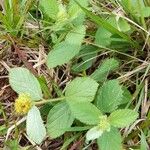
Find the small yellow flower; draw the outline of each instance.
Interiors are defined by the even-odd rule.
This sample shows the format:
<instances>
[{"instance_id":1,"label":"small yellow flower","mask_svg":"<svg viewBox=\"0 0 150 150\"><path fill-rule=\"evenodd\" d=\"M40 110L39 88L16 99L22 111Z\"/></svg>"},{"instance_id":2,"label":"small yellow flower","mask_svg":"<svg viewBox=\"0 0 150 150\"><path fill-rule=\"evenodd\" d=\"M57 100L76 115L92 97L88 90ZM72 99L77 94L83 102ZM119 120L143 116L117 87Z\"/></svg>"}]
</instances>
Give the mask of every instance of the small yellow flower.
<instances>
[{"instance_id":1,"label":"small yellow flower","mask_svg":"<svg viewBox=\"0 0 150 150\"><path fill-rule=\"evenodd\" d=\"M32 100L30 96L28 94L22 93L23 94L19 94L19 96L15 101L15 109L16 113L21 114L21 115L25 114L31 109L32 105Z\"/></svg>"},{"instance_id":2,"label":"small yellow flower","mask_svg":"<svg viewBox=\"0 0 150 150\"><path fill-rule=\"evenodd\" d=\"M98 126L102 131L108 131L109 133L110 129L110 123L109 123L106 115L100 117L100 122Z\"/></svg>"}]
</instances>

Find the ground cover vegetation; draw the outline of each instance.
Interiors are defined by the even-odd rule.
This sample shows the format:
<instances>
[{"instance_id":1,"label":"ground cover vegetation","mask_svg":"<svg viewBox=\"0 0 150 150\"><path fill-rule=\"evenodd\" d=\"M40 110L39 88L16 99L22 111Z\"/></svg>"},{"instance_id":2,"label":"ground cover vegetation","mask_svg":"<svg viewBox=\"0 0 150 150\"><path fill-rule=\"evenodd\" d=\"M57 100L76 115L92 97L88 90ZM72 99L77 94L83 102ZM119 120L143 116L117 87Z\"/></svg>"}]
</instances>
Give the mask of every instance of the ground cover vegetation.
<instances>
[{"instance_id":1,"label":"ground cover vegetation","mask_svg":"<svg viewBox=\"0 0 150 150\"><path fill-rule=\"evenodd\" d=\"M150 115L149 108L150 104L149 100L150 94L149 86L150 54L150 4L149 0L5 0L0 2L0 89L0 146L2 149L19 150L28 150L32 149L43 150L126 150L145 150L149 149L150 139Z\"/></svg>"}]
</instances>

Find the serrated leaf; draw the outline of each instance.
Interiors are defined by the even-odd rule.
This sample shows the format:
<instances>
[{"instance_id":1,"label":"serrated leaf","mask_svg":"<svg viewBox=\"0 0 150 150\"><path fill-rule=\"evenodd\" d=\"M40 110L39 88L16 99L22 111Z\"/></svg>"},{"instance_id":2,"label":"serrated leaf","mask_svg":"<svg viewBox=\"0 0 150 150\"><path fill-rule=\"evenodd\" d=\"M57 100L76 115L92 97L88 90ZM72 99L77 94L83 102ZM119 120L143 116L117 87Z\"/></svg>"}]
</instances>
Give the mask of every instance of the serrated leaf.
<instances>
[{"instance_id":1,"label":"serrated leaf","mask_svg":"<svg viewBox=\"0 0 150 150\"><path fill-rule=\"evenodd\" d=\"M86 124L93 125L95 125L99 123L100 119L99 117L102 115L99 109L94 105L88 102L84 102L70 101L69 104L71 111L75 118L82 122Z\"/></svg>"},{"instance_id":2,"label":"serrated leaf","mask_svg":"<svg viewBox=\"0 0 150 150\"><path fill-rule=\"evenodd\" d=\"M22 93L26 93L30 95L31 96L33 100L38 100L42 99L42 93L39 82L38 81L34 75L29 72L30 71L24 68L18 67L19 68L14 68L10 70L9 75L9 82L13 90L17 92L18 94Z\"/></svg>"},{"instance_id":3,"label":"serrated leaf","mask_svg":"<svg viewBox=\"0 0 150 150\"><path fill-rule=\"evenodd\" d=\"M51 138L56 138L60 136L66 132L66 128L67 129L72 125L74 118L67 103L66 102L63 102L56 104L50 111L47 118L47 129L48 133Z\"/></svg>"},{"instance_id":4,"label":"serrated leaf","mask_svg":"<svg viewBox=\"0 0 150 150\"><path fill-rule=\"evenodd\" d=\"M118 110L117 110L112 113L111 114L108 118L111 125L115 127L122 128L127 126L134 122L137 118L138 117L138 113L132 110L128 109L120 109Z\"/></svg>"},{"instance_id":5,"label":"serrated leaf","mask_svg":"<svg viewBox=\"0 0 150 150\"><path fill-rule=\"evenodd\" d=\"M84 13L78 5L76 4L74 0L70 0L69 2L68 13L72 19L78 17L79 14ZM85 6L89 5L88 4L88 0L81 0L83 1L77 0L80 4L80 5Z\"/></svg>"},{"instance_id":6,"label":"serrated leaf","mask_svg":"<svg viewBox=\"0 0 150 150\"><path fill-rule=\"evenodd\" d=\"M59 65L61 65L70 61L73 57L79 53L83 38L84 38L85 34L85 27L83 26L79 26L77 27L73 30L67 34L66 39L66 40L62 42L55 46L53 50L48 54L47 63L47 64L49 68L53 68Z\"/></svg>"},{"instance_id":7,"label":"serrated leaf","mask_svg":"<svg viewBox=\"0 0 150 150\"><path fill-rule=\"evenodd\" d=\"M26 128L28 137L36 143L39 144L42 142L46 135L46 131L45 127L43 123L43 121L41 117L39 109L35 106L33 106L30 111L29 111L27 115Z\"/></svg>"},{"instance_id":8,"label":"serrated leaf","mask_svg":"<svg viewBox=\"0 0 150 150\"><path fill-rule=\"evenodd\" d=\"M91 78L93 78L95 80L100 82L101 81L107 80L106 79L110 72L114 70L119 67L119 63L116 59L112 58L109 59L105 59L103 62L98 68L91 76Z\"/></svg>"},{"instance_id":9,"label":"serrated leaf","mask_svg":"<svg viewBox=\"0 0 150 150\"><path fill-rule=\"evenodd\" d=\"M76 45L79 47L80 47L83 39L85 35L85 30L86 30L84 25L80 25L80 26L75 27L72 31L67 34L66 39L65 41L69 43L69 44Z\"/></svg>"},{"instance_id":10,"label":"serrated leaf","mask_svg":"<svg viewBox=\"0 0 150 150\"><path fill-rule=\"evenodd\" d=\"M117 110L118 105L121 104L122 96L123 98L123 92L122 87L123 86L119 85L119 81L117 80L111 80L106 82L105 82L102 87L100 87L97 93L96 98L96 102L97 106L102 112L109 113L115 110L116 108Z\"/></svg>"},{"instance_id":11,"label":"serrated leaf","mask_svg":"<svg viewBox=\"0 0 150 150\"><path fill-rule=\"evenodd\" d=\"M66 100L69 101L76 101L83 102L81 101L89 102L93 101L98 87L98 83L92 79L88 77L78 77L72 81L71 82L66 88L65 91Z\"/></svg>"},{"instance_id":12,"label":"serrated leaf","mask_svg":"<svg viewBox=\"0 0 150 150\"><path fill-rule=\"evenodd\" d=\"M121 150L122 148L122 144L121 144L122 142L121 135L119 131L115 128L112 127L110 131L108 132L104 132L102 135L97 141L99 149L100 150Z\"/></svg>"},{"instance_id":13,"label":"serrated leaf","mask_svg":"<svg viewBox=\"0 0 150 150\"><path fill-rule=\"evenodd\" d=\"M78 49L76 46L77 45L72 45L64 41L60 43L56 46L54 48L48 55L47 60L47 65L49 68L53 68L59 65L61 65L68 62L71 58L72 59L78 52L77 53Z\"/></svg>"},{"instance_id":14,"label":"serrated leaf","mask_svg":"<svg viewBox=\"0 0 150 150\"><path fill-rule=\"evenodd\" d=\"M70 17L70 20L72 20L72 22L76 27L76 25L80 25L84 23L83 22L85 18L85 14L81 9L75 2L74 0L70 0L69 2L68 13ZM88 5L88 1L90 0L84 0L80 1L82 0L77 0L80 4L81 5L85 7L89 6Z\"/></svg>"},{"instance_id":15,"label":"serrated leaf","mask_svg":"<svg viewBox=\"0 0 150 150\"><path fill-rule=\"evenodd\" d=\"M102 46L109 46L111 43L111 38L110 38L112 34L107 30L105 28L102 27L98 28L98 29L95 35L95 43Z\"/></svg>"},{"instance_id":16,"label":"serrated leaf","mask_svg":"<svg viewBox=\"0 0 150 150\"><path fill-rule=\"evenodd\" d=\"M123 96L122 99L121 104L125 104L129 102L132 98L132 96L129 90L124 86L122 88L123 92Z\"/></svg>"},{"instance_id":17,"label":"serrated leaf","mask_svg":"<svg viewBox=\"0 0 150 150\"><path fill-rule=\"evenodd\" d=\"M56 16L59 11L59 7L57 1L58 0L41 0L39 1L40 3L40 8L41 8L43 13L47 15L45 16L47 16L55 20L56 18Z\"/></svg>"}]
</instances>

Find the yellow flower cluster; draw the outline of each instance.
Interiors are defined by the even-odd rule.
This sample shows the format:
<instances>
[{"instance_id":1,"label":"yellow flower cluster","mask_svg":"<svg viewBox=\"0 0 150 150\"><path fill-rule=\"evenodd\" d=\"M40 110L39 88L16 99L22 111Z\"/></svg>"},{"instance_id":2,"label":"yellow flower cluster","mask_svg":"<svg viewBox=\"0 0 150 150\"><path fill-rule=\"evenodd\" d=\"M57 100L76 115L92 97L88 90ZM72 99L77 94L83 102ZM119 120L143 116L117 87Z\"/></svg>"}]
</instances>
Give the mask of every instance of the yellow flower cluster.
<instances>
[{"instance_id":1,"label":"yellow flower cluster","mask_svg":"<svg viewBox=\"0 0 150 150\"><path fill-rule=\"evenodd\" d=\"M110 129L110 123L109 123L106 115L100 117L100 122L98 126L102 131L108 131L109 133Z\"/></svg>"},{"instance_id":2,"label":"yellow flower cluster","mask_svg":"<svg viewBox=\"0 0 150 150\"><path fill-rule=\"evenodd\" d=\"M30 96L28 94L22 93L23 94L19 94L19 96L15 101L15 109L16 113L23 115L27 113L31 108L32 106L32 100Z\"/></svg>"}]
</instances>

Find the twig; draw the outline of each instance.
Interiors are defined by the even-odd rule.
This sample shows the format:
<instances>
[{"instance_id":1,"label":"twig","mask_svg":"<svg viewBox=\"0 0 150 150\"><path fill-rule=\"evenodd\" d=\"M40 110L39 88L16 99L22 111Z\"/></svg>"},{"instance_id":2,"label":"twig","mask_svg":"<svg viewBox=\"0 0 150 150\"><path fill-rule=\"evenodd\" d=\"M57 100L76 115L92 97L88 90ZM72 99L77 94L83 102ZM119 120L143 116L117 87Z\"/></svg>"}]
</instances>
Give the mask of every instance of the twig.
<instances>
[{"instance_id":1,"label":"twig","mask_svg":"<svg viewBox=\"0 0 150 150\"><path fill-rule=\"evenodd\" d=\"M26 117L23 117L23 118L19 120L16 124L13 125L9 128L8 128L6 136L5 141L7 141L10 134L14 128L22 123L26 120Z\"/></svg>"}]
</instances>

